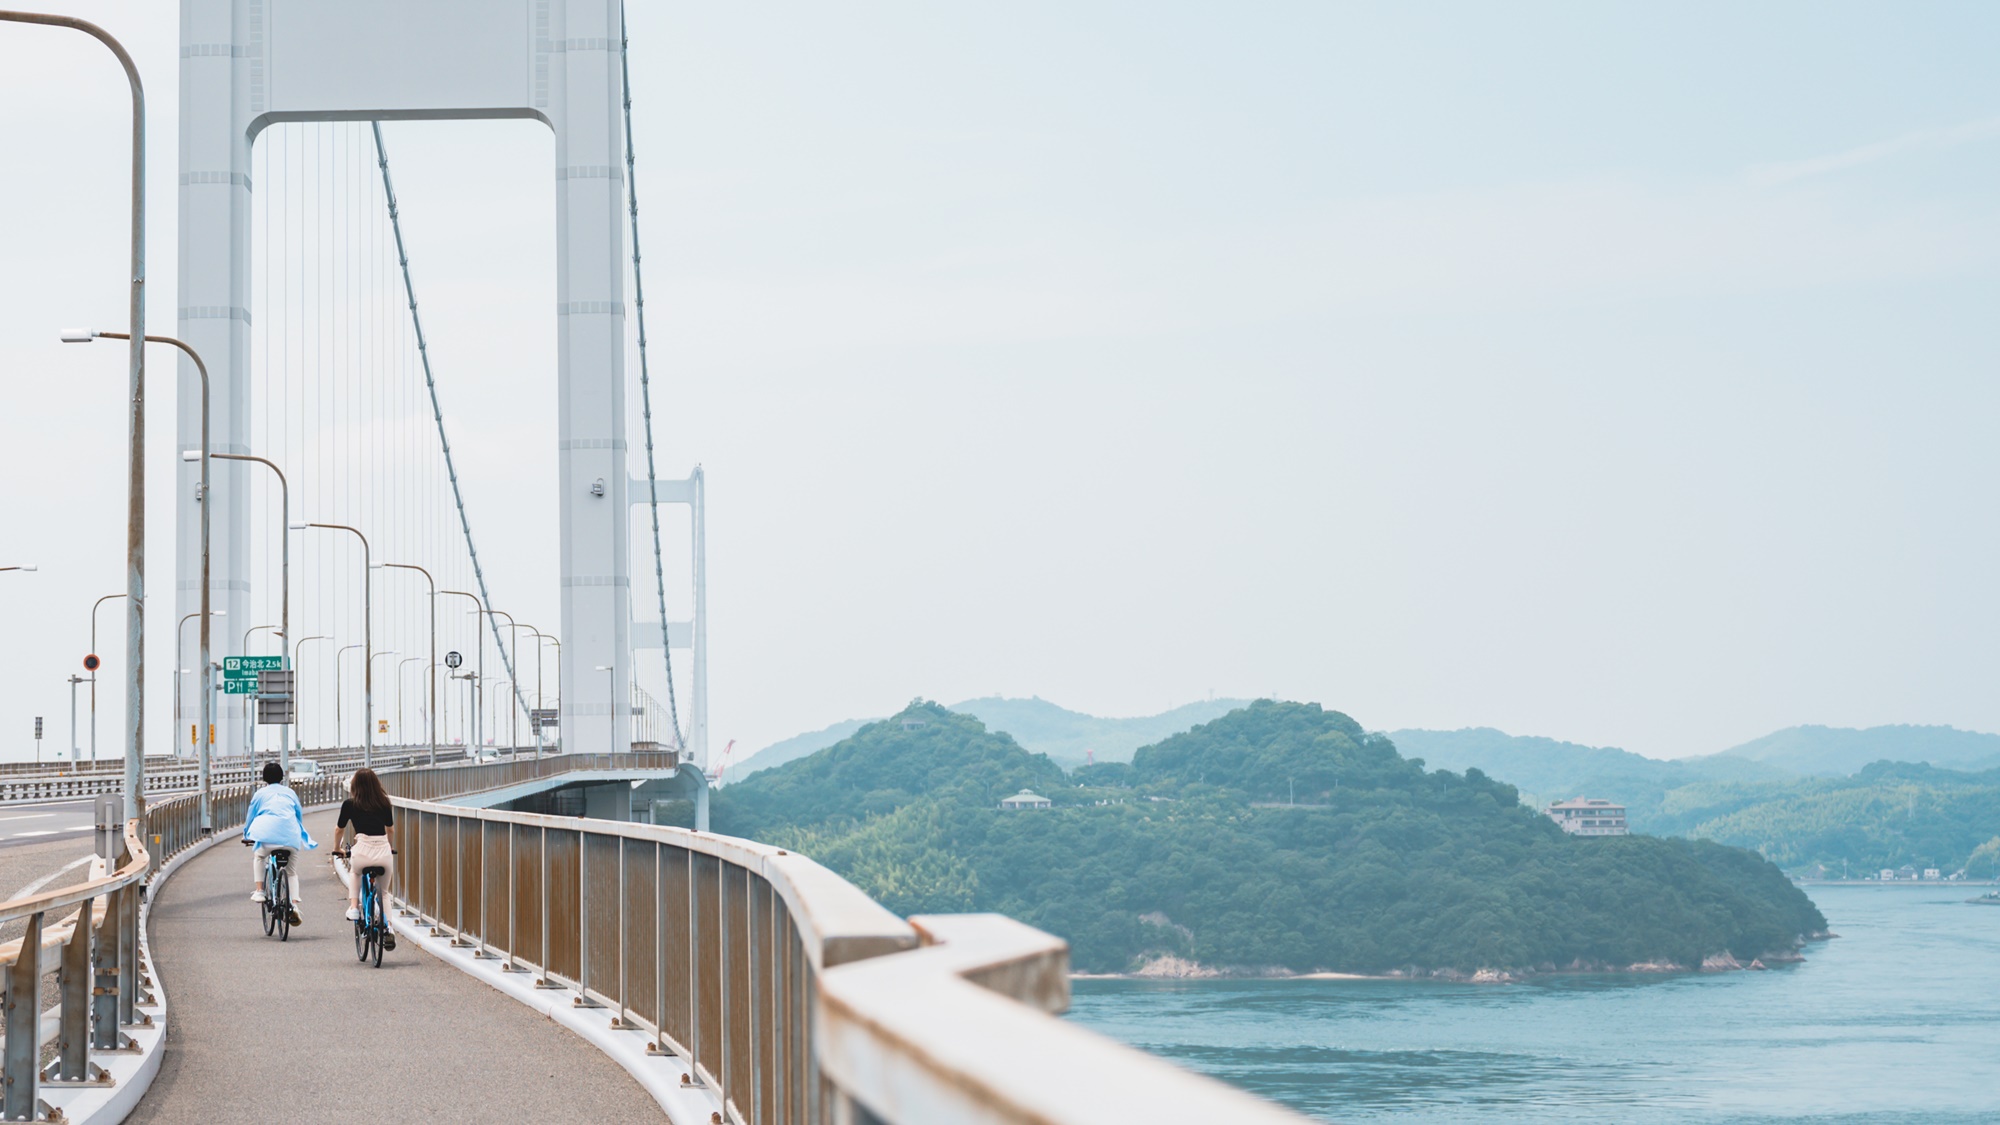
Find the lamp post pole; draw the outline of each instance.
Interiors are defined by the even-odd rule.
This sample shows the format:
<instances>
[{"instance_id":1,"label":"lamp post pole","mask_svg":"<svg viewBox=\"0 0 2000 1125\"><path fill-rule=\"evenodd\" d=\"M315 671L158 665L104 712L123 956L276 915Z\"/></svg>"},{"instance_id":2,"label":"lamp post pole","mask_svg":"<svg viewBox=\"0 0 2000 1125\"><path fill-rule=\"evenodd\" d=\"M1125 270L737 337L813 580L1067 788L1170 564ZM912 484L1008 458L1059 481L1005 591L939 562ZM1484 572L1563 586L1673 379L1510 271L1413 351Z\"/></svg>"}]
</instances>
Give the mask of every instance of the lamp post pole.
<instances>
[{"instance_id":1,"label":"lamp post pole","mask_svg":"<svg viewBox=\"0 0 2000 1125\"><path fill-rule=\"evenodd\" d=\"M169 344L179 349L193 361L199 377L201 390L200 450L183 452L182 459L199 461L200 547L201 552L199 654L202 696L200 719L204 733L213 729L215 704L210 686L211 618L216 615L211 608L210 528L212 503L209 467L210 382L205 364L198 352L185 342L171 336L144 334L133 346L146 342ZM210 777L211 738L205 737L198 740L198 783L201 791L200 824L204 836L212 831L211 812L212 787ZM85 342L93 338L132 340L133 333L93 331L86 333L64 333L64 342Z\"/></svg>"},{"instance_id":2,"label":"lamp post pole","mask_svg":"<svg viewBox=\"0 0 2000 1125\"><path fill-rule=\"evenodd\" d=\"M330 635L315 635L303 638L296 642L293 649L294 657L293 661L294 681L294 710L297 710L297 701L300 695L300 687L301 681L297 670L298 663L304 644L314 640L333 639ZM299 723L300 741L302 742L303 725Z\"/></svg>"},{"instance_id":3,"label":"lamp post pole","mask_svg":"<svg viewBox=\"0 0 2000 1125\"><path fill-rule=\"evenodd\" d=\"M178 668L181 657L181 650L184 645L184 629L187 622L204 615L199 611L182 617L177 625L175 663ZM205 685L208 678L208 671L205 664L195 670L199 676L196 684ZM180 717L180 692L176 681L176 727ZM197 748L194 752L199 753L198 747L200 743L199 731L192 732L191 744ZM226 616L226 611L215 611L214 616ZM204 707L203 714L207 713Z\"/></svg>"},{"instance_id":4,"label":"lamp post pole","mask_svg":"<svg viewBox=\"0 0 2000 1125\"><path fill-rule=\"evenodd\" d=\"M518 628L513 617L505 611L489 610L484 611L492 616L504 618L508 621L510 649L513 655L509 662L510 674L510 693L513 699L510 709L512 716L510 722L511 727L509 756L513 757L518 748L519 686L512 677L518 675Z\"/></svg>"},{"instance_id":5,"label":"lamp post pole","mask_svg":"<svg viewBox=\"0 0 2000 1125\"><path fill-rule=\"evenodd\" d=\"M344 749L344 744L342 740L344 725L341 715L342 709L342 700L341 679L343 668L340 662L340 657L345 651L365 647L361 644L357 643L339 647L336 652L336 714L335 749Z\"/></svg>"},{"instance_id":6,"label":"lamp post pole","mask_svg":"<svg viewBox=\"0 0 2000 1125\"><path fill-rule=\"evenodd\" d=\"M94 767L97 757L96 722L96 699L95 686L97 678L96 672L92 671L90 678L90 758ZM94 603L91 615L91 654L97 654L97 609L104 601L129 596L123 593L104 595ZM178 668L178 654L175 661ZM178 696L178 684L175 690Z\"/></svg>"},{"instance_id":7,"label":"lamp post pole","mask_svg":"<svg viewBox=\"0 0 2000 1125\"><path fill-rule=\"evenodd\" d=\"M535 706L537 710L543 709L545 705L542 692L542 655L544 648L542 642L548 637L532 626L523 625L537 640L536 657L537 655ZM537 758L543 756L544 750L542 733L543 729L540 717L534 716L532 722L534 730Z\"/></svg>"},{"instance_id":8,"label":"lamp post pole","mask_svg":"<svg viewBox=\"0 0 2000 1125\"><path fill-rule=\"evenodd\" d=\"M553 636L544 636L543 639L556 645L556 680L558 687L557 703L559 731L562 729L562 699L560 693L560 687L563 681L562 676L563 657L562 652L562 645L559 639Z\"/></svg>"},{"instance_id":9,"label":"lamp post pole","mask_svg":"<svg viewBox=\"0 0 2000 1125\"><path fill-rule=\"evenodd\" d=\"M281 491L281 524L289 528L289 501L288 482L282 470L273 462L263 457L247 454L213 453L209 456L229 460L255 462L270 468L277 477ZM281 617L278 629L280 637L289 638L289 532L281 534ZM280 763L289 775L290 724L280 724ZM294 667L293 684L294 709L296 709L297 689L296 669ZM280 650L282 656L284 647L281 642Z\"/></svg>"},{"instance_id":10,"label":"lamp post pole","mask_svg":"<svg viewBox=\"0 0 2000 1125\"><path fill-rule=\"evenodd\" d=\"M290 525L294 529L315 528L347 531L359 539L363 549L364 609L364 711L366 718L364 722L364 767L372 768L372 584L370 572L370 549L366 536L352 526L315 522Z\"/></svg>"},{"instance_id":11,"label":"lamp post pole","mask_svg":"<svg viewBox=\"0 0 2000 1125\"><path fill-rule=\"evenodd\" d=\"M390 568L412 570L424 575L430 590L430 662L434 665L436 661L436 599L438 594L433 576L426 568L415 564L385 563L379 565ZM427 713L427 723L429 747L429 764L435 766L437 748L435 675L429 677L429 705ZM402 719L400 704L401 681L399 672L398 686L399 698L399 723Z\"/></svg>"},{"instance_id":12,"label":"lamp post pole","mask_svg":"<svg viewBox=\"0 0 2000 1125\"><path fill-rule=\"evenodd\" d=\"M8 11L0 13L0 21L40 24L79 30L101 41L116 57L127 75L133 101L131 203L128 380L127 648L126 675L125 817L130 820L140 813L143 782L144 547L145 543L144 466L145 429L143 352L145 261L145 120L143 87L135 64L124 46L94 23L68 16Z\"/></svg>"},{"instance_id":13,"label":"lamp post pole","mask_svg":"<svg viewBox=\"0 0 2000 1125\"><path fill-rule=\"evenodd\" d=\"M475 749L483 747L483 689L484 617L476 617L475 638L478 648L475 674L480 678L472 681L475 698L473 713L473 739L471 744ZM476 613L481 614L485 613L484 602L477 595L464 591L446 590L439 593L468 597L474 602Z\"/></svg>"},{"instance_id":14,"label":"lamp post pole","mask_svg":"<svg viewBox=\"0 0 2000 1125\"><path fill-rule=\"evenodd\" d=\"M399 729L406 726L403 699L403 685L402 668L409 663L424 660L424 657L408 657L398 662L396 674L397 688L397 718Z\"/></svg>"},{"instance_id":15,"label":"lamp post pole","mask_svg":"<svg viewBox=\"0 0 2000 1125\"><path fill-rule=\"evenodd\" d=\"M371 665L373 659L385 656L398 655L395 649L370 653L367 658ZM372 713L372 704L365 718L365 722L371 735L376 721ZM372 762L365 753L364 765L372 769ZM372 683L372 666L367 679ZM372 749L372 736L368 744Z\"/></svg>"}]
</instances>

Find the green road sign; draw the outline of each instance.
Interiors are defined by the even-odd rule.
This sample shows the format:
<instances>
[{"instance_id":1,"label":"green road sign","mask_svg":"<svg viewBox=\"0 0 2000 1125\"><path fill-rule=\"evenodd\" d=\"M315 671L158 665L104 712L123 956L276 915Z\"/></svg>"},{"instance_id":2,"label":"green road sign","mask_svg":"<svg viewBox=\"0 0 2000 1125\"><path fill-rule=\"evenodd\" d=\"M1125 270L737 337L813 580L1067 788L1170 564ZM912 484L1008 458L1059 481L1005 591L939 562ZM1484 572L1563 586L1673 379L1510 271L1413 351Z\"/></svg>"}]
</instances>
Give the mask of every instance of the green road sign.
<instances>
[{"instance_id":1,"label":"green road sign","mask_svg":"<svg viewBox=\"0 0 2000 1125\"><path fill-rule=\"evenodd\" d=\"M253 695L258 693L258 681L253 676L249 678L228 678L222 681L225 694L234 695L238 694Z\"/></svg>"},{"instance_id":2,"label":"green road sign","mask_svg":"<svg viewBox=\"0 0 2000 1125\"><path fill-rule=\"evenodd\" d=\"M246 679L254 683L258 672L269 670L282 670L285 666L285 657L275 656L227 656L223 658L223 674L226 680Z\"/></svg>"}]
</instances>

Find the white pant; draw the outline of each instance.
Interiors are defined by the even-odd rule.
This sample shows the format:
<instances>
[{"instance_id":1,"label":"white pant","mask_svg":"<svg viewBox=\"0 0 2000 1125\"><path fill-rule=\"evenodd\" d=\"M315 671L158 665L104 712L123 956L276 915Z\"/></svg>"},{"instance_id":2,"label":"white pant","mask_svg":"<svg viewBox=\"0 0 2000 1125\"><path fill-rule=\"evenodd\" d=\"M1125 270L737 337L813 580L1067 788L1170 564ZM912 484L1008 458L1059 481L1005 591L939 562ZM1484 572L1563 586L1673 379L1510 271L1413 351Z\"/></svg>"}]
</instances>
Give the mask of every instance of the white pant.
<instances>
[{"instance_id":1,"label":"white pant","mask_svg":"<svg viewBox=\"0 0 2000 1125\"><path fill-rule=\"evenodd\" d=\"M359 871L369 867L383 867L384 873L376 879L377 894L385 898L384 912L386 916L386 899L394 874L394 860L388 839L384 836L357 835L351 848L346 870L341 875L348 887L350 908L358 909L360 892Z\"/></svg>"},{"instance_id":2,"label":"white pant","mask_svg":"<svg viewBox=\"0 0 2000 1125\"><path fill-rule=\"evenodd\" d=\"M282 850L292 851L295 862L298 850L268 845L259 845L253 849L252 863L253 867L253 881L259 891L264 890L265 860L272 852ZM289 865L286 870L289 878L291 869Z\"/></svg>"}]
</instances>

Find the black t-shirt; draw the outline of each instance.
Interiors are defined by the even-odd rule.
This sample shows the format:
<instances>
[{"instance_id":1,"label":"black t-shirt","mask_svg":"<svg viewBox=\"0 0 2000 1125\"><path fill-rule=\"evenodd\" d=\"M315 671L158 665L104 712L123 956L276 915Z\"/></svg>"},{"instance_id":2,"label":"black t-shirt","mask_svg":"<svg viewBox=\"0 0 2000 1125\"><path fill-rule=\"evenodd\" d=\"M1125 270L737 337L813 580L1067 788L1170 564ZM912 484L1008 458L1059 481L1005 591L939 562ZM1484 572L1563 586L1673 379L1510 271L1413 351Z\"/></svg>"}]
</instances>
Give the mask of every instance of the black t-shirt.
<instances>
[{"instance_id":1,"label":"black t-shirt","mask_svg":"<svg viewBox=\"0 0 2000 1125\"><path fill-rule=\"evenodd\" d=\"M350 798L343 801L336 827L343 828L352 822L358 835L385 837L387 828L394 823L393 806L386 806L378 811L368 811L362 809Z\"/></svg>"}]
</instances>

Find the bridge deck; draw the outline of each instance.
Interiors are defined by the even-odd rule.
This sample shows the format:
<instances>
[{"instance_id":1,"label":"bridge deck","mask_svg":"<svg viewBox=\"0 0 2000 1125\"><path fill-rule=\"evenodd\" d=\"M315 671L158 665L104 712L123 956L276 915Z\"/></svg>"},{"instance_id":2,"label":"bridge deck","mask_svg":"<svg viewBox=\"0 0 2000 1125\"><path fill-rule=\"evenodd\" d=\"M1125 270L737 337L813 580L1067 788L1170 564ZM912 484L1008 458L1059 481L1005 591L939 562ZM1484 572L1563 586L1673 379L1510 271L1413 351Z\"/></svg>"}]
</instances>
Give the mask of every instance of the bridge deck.
<instances>
[{"instance_id":1,"label":"bridge deck","mask_svg":"<svg viewBox=\"0 0 2000 1125\"><path fill-rule=\"evenodd\" d=\"M165 884L151 912L152 949L169 1005L169 1032L160 1075L129 1121L139 1123L353 1122L377 1117L460 1122L507 1120L660 1121L664 1116L650 1096L608 1057L552 1022L404 943L377 970L356 963L350 926L343 919L345 890L324 861L334 816L322 812L307 819L322 848L303 863L298 898L305 922L285 944L263 935L251 902L247 850L227 841L192 859Z\"/></svg>"}]
</instances>

